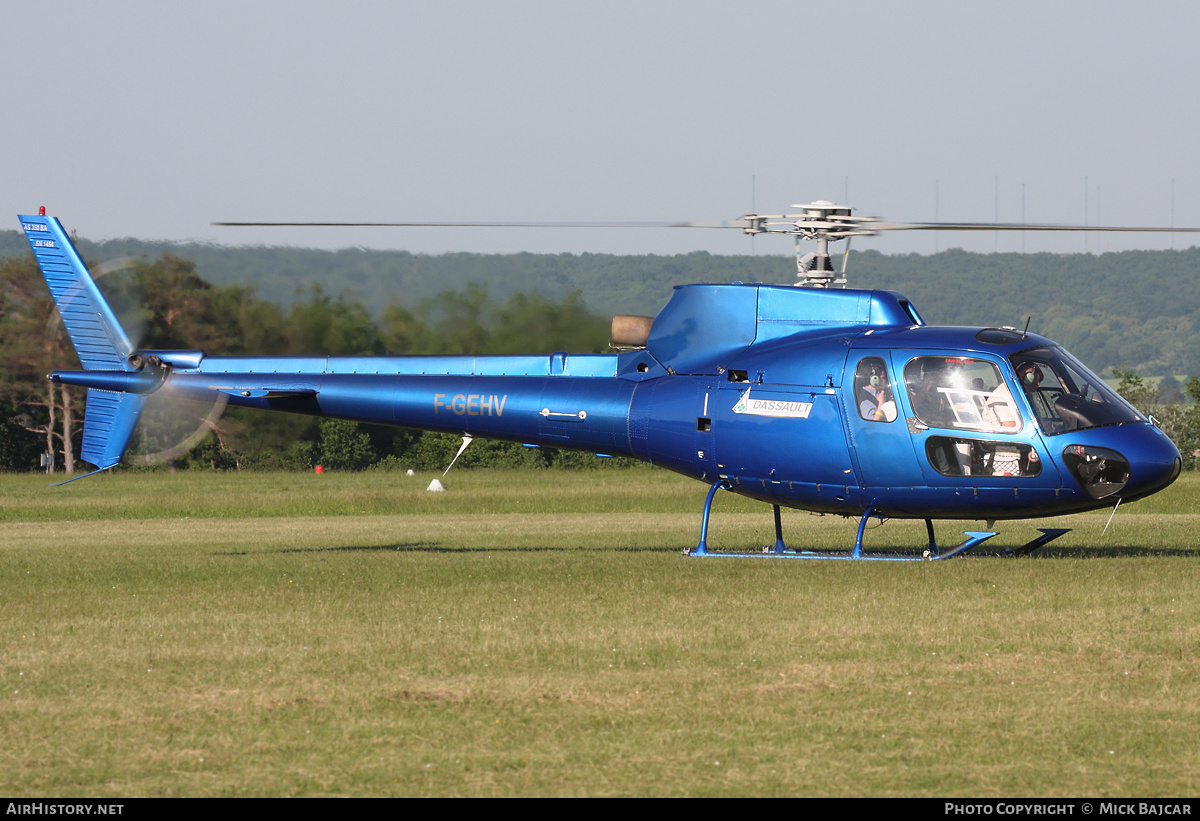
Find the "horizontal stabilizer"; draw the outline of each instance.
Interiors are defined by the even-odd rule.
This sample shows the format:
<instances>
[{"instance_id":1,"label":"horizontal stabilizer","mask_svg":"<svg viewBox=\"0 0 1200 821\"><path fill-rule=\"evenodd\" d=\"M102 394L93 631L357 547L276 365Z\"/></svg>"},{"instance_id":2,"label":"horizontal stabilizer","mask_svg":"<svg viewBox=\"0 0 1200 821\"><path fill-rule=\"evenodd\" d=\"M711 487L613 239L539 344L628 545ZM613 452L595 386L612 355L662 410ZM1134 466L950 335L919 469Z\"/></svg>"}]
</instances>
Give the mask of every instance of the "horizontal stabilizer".
<instances>
[{"instance_id":1,"label":"horizontal stabilizer","mask_svg":"<svg viewBox=\"0 0 1200 821\"><path fill-rule=\"evenodd\" d=\"M127 392L147 395L156 391L162 386L167 374L164 370L131 372L117 371L92 371L55 371L47 376L52 382L74 385L109 392Z\"/></svg>"}]
</instances>

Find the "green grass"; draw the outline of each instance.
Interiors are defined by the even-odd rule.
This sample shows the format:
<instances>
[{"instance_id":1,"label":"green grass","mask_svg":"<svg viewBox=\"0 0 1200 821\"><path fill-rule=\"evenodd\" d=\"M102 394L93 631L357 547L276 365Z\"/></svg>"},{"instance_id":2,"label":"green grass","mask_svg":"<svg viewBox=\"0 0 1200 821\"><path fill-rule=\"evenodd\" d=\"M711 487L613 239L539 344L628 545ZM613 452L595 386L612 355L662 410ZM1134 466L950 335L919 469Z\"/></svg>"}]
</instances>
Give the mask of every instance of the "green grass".
<instances>
[{"instance_id":1,"label":"green grass","mask_svg":"<svg viewBox=\"0 0 1200 821\"><path fill-rule=\"evenodd\" d=\"M443 495L424 491L431 475L132 474L97 477L50 491L43 476L0 476L0 572L5 580L0 627L0 793L12 796L259 795L773 795L1172 796L1200 791L1200 652L1199 477L1187 476L1163 494L1122 509L1102 536L1108 512L1001 525L1001 545L1021 545L1042 525L1076 529L1038 554L1024 559L971 558L911 564L688 559L677 554L696 543L704 486L656 470L586 472L452 472ZM747 551L774 539L769 507L720 493L710 534L713 548ZM785 536L794 545L846 549L854 540L854 521L785 511ZM921 545L922 523L889 522L867 534L871 547ZM949 544L964 523L939 523L939 539Z\"/></svg>"}]
</instances>

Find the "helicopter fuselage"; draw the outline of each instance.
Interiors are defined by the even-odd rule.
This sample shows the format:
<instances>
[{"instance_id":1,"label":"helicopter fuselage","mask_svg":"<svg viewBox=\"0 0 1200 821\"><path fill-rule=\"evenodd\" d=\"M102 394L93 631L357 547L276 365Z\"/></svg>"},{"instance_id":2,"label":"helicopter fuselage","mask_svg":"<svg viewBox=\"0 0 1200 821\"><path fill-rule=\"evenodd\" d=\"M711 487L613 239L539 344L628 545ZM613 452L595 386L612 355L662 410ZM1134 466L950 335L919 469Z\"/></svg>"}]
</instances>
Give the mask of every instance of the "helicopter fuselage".
<instances>
[{"instance_id":1,"label":"helicopter fuselage","mask_svg":"<svg viewBox=\"0 0 1200 821\"><path fill-rule=\"evenodd\" d=\"M1010 519L1073 513L1140 497L1169 485L1180 470L1180 455L1167 436L1047 338L1008 329L929 327L903 295L886 291L815 291L782 285L683 285L655 319L644 348L617 354L527 356L223 357L188 351L144 351L142 356L166 363L161 381L143 371L57 372L54 379L99 389L148 393L165 384L179 395L208 400L222 392L230 404L639 458L771 504L837 514L913 518ZM1040 384L1018 380L1036 368Z\"/></svg>"}]
</instances>

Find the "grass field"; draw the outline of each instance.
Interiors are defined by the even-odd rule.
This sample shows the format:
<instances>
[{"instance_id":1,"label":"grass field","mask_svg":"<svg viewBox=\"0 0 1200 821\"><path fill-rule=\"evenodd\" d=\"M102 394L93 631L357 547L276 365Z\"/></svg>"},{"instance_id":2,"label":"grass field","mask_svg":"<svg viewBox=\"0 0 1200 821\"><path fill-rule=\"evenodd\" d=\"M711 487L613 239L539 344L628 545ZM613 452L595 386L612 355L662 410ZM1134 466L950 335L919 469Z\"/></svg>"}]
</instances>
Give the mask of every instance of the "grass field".
<instances>
[{"instance_id":1,"label":"grass field","mask_svg":"<svg viewBox=\"0 0 1200 821\"><path fill-rule=\"evenodd\" d=\"M1108 511L1049 521L1001 524L1000 547L1023 544L1043 525L1076 529L1038 554L1020 559L974 557L914 564L695 559L677 555L696 542L705 487L659 470L583 472L451 472L445 494L424 491L431 476L165 473L99 476L52 491L41 476L0 475L0 567L4 581L0 627L0 793L11 796L268 795L652 795L1191 796L1200 792L1200 547L1200 477L1186 476L1163 494L1121 509L1104 536ZM712 549L747 550L774 540L770 507L719 494L710 539ZM785 511L789 545L848 549L855 522ZM868 533L868 547L923 544L922 523L890 522ZM947 544L974 523L939 523L939 540Z\"/></svg>"}]
</instances>

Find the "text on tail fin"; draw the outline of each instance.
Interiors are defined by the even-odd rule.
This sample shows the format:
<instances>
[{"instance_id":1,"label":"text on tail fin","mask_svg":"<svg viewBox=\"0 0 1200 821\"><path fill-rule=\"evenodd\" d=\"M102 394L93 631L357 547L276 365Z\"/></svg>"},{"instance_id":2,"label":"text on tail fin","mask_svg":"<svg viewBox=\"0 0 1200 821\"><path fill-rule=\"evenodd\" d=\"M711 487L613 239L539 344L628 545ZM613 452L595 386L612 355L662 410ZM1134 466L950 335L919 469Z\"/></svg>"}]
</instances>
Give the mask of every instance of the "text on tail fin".
<instances>
[{"instance_id":1,"label":"text on tail fin","mask_svg":"<svg viewBox=\"0 0 1200 821\"><path fill-rule=\"evenodd\" d=\"M134 347L99 290L66 232L56 218L43 216L19 216L21 224L75 349L85 370L129 370L126 360Z\"/></svg>"}]
</instances>

